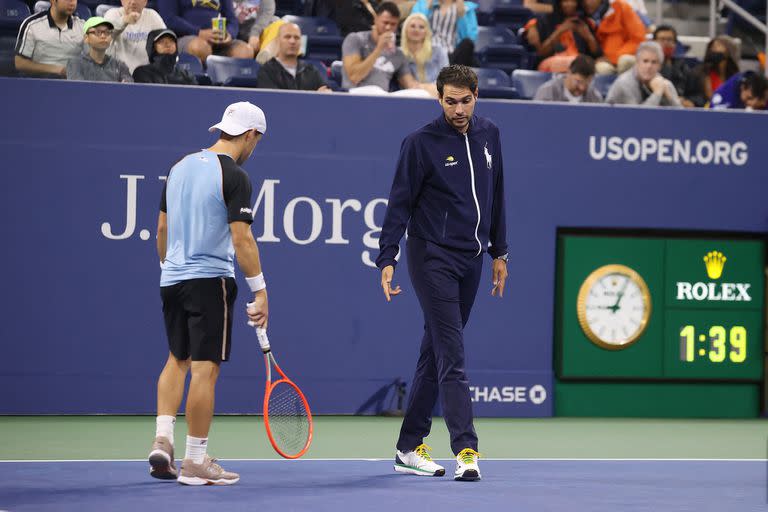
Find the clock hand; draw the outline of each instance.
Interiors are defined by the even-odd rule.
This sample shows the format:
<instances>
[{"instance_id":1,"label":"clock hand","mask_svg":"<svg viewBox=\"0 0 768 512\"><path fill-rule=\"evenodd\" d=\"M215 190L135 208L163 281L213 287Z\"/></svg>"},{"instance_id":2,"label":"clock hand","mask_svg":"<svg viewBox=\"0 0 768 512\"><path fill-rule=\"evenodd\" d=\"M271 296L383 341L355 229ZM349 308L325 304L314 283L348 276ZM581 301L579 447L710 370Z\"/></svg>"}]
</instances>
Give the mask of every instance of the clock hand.
<instances>
[{"instance_id":1,"label":"clock hand","mask_svg":"<svg viewBox=\"0 0 768 512\"><path fill-rule=\"evenodd\" d=\"M627 277L625 282L621 290L618 292L616 301L614 305L610 307L610 308L614 314L619 308L619 305L620 301L624 294L628 285L630 279Z\"/></svg>"}]
</instances>

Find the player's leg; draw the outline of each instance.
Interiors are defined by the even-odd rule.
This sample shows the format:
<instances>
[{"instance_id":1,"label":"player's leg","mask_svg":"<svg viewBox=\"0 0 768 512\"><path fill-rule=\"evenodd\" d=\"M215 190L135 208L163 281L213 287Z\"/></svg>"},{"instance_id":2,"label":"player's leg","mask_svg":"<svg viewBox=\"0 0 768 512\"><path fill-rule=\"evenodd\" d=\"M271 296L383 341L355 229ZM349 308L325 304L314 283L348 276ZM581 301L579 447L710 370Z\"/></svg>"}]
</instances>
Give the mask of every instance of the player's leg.
<instances>
[{"instance_id":1,"label":"player's leg","mask_svg":"<svg viewBox=\"0 0 768 512\"><path fill-rule=\"evenodd\" d=\"M398 441L394 467L396 472L426 476L441 476L445 475L445 469L432 460L423 441L430 431L432 422L432 412L438 396L438 384L436 376L436 369L430 334L426 326L421 346L420 355L412 384Z\"/></svg>"},{"instance_id":2,"label":"player's leg","mask_svg":"<svg viewBox=\"0 0 768 512\"><path fill-rule=\"evenodd\" d=\"M478 440L473 424L473 414L471 404L464 409L456 411L459 415L458 422L464 425L464 434L452 440L452 449L457 456L456 469L453 477L458 480L478 480L481 476L477 460L479 455L477 452ZM459 284L459 304L462 320L462 328L466 326L475 300L482 272L483 255L466 261L465 270ZM445 421L449 421L448 413Z\"/></svg>"},{"instance_id":3,"label":"player's leg","mask_svg":"<svg viewBox=\"0 0 768 512\"><path fill-rule=\"evenodd\" d=\"M220 363L229 359L231 343L232 309L236 295L236 287L232 278L213 278L187 281L185 293L185 306L188 313L188 327L190 335L191 377L187 399L186 418L188 425L186 451L178 481L187 485L228 485L239 481L239 475L224 470L209 457L207 453L209 431L214 409L215 389L220 370Z\"/></svg>"},{"instance_id":4,"label":"player's leg","mask_svg":"<svg viewBox=\"0 0 768 512\"><path fill-rule=\"evenodd\" d=\"M161 288L164 321L169 349L169 357L158 379L157 392L157 406L156 433L149 456L150 473L153 477L161 479L176 479L177 472L174 460L174 434L175 418L182 399L186 375L189 368L189 338L186 315L181 294L183 285L179 284Z\"/></svg>"}]
</instances>

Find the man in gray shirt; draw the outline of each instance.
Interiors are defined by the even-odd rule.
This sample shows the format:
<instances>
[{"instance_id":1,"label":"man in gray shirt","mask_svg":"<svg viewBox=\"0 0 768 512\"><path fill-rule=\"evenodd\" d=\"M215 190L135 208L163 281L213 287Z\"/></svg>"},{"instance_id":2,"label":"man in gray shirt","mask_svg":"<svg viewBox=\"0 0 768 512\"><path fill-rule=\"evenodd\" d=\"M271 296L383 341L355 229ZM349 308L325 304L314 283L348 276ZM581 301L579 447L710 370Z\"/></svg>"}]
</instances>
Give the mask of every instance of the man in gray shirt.
<instances>
[{"instance_id":1,"label":"man in gray shirt","mask_svg":"<svg viewBox=\"0 0 768 512\"><path fill-rule=\"evenodd\" d=\"M579 55L571 62L568 72L564 75L555 75L552 79L540 86L534 97L534 101L551 101L577 103L602 103L603 99L599 91L592 87L592 81L595 74L595 66L594 61L591 57L584 55Z\"/></svg>"},{"instance_id":2,"label":"man in gray shirt","mask_svg":"<svg viewBox=\"0 0 768 512\"><path fill-rule=\"evenodd\" d=\"M606 97L606 102L610 104L616 104L681 107L682 105L674 85L660 74L661 67L664 60L663 52L660 45L653 41L647 41L640 44L636 53L636 63L634 67L621 74L611 86Z\"/></svg>"},{"instance_id":3,"label":"man in gray shirt","mask_svg":"<svg viewBox=\"0 0 768 512\"><path fill-rule=\"evenodd\" d=\"M406 58L395 42L395 34L399 21L400 13L398 7L392 2L384 2L378 6L371 31L350 33L344 40L342 48L343 67L342 78L342 87L349 89L367 86L375 86L386 92L389 88L391 79L395 76L403 89L423 89L436 96L434 85L420 84L410 72Z\"/></svg>"},{"instance_id":4,"label":"man in gray shirt","mask_svg":"<svg viewBox=\"0 0 768 512\"><path fill-rule=\"evenodd\" d=\"M115 82L134 82L126 64L116 58L106 55L107 50L112 42L113 24L102 17L95 16L88 19L84 26L84 42L89 51L77 57L70 59L67 65L67 79L72 80L100 81Z\"/></svg>"}]
</instances>

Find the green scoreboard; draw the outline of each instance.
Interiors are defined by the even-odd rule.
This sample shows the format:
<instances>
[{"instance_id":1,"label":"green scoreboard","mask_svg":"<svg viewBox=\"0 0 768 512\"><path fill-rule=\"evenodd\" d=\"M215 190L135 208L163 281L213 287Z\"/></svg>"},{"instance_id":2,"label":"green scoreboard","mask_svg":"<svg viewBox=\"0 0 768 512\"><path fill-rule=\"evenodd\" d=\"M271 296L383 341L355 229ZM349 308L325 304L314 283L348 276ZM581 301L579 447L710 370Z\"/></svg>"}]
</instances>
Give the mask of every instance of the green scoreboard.
<instances>
[{"instance_id":1,"label":"green scoreboard","mask_svg":"<svg viewBox=\"0 0 768 512\"><path fill-rule=\"evenodd\" d=\"M555 411L556 415L746 417L760 414L760 394L764 374L765 246L761 240L561 235L558 241L557 296L555 339Z\"/></svg>"}]
</instances>

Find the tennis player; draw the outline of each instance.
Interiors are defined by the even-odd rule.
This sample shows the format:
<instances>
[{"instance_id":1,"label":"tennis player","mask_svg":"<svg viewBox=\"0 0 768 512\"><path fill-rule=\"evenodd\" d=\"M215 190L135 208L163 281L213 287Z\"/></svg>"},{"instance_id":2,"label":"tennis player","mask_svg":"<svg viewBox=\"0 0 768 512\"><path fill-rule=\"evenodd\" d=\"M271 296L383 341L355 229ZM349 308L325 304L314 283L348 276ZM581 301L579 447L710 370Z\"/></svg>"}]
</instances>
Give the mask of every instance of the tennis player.
<instances>
[{"instance_id":1,"label":"tennis player","mask_svg":"<svg viewBox=\"0 0 768 512\"><path fill-rule=\"evenodd\" d=\"M463 329L468 320L480 281L484 251L493 258L491 295L502 296L507 275L507 252L501 142L498 128L488 120L473 114L477 99L477 76L471 68L459 65L442 68L437 79L438 100L444 111L436 120L404 138L380 238L380 251L376 263L381 272L381 284L387 301L401 293L401 287L391 287L400 239L408 228L406 248L410 278L424 314L425 328L418 361L398 442L394 468L396 472L426 476L444 476L445 469L433 461L423 440L430 433L432 412L439 395L456 463L454 480L477 480L481 478L478 462L478 438L474 429L472 407L465 368Z\"/></svg>"},{"instance_id":2,"label":"tennis player","mask_svg":"<svg viewBox=\"0 0 768 512\"><path fill-rule=\"evenodd\" d=\"M238 482L240 475L225 470L207 455L208 435L213 413L215 388L221 362L229 360L231 345L232 309L237 293L234 272L235 255L251 292L254 304L248 312L249 321L266 328L268 313L267 293L257 246L251 232L252 214L252 188L248 175L239 167L249 158L266 131L266 120L262 110L249 102L238 102L227 107L220 122L208 130L220 130L220 139L210 148L185 156L170 171L162 194L158 224L157 247L162 269L160 284L164 318L170 353L158 381L158 414L156 422L156 435L149 457L151 476L162 479L178 479L179 483L190 485L229 485ZM173 446L175 418L183 396L186 375L190 368L192 374L187 397L186 416L188 427L185 455L179 475L175 467Z\"/></svg>"}]
</instances>

